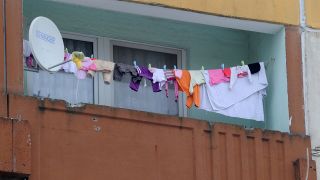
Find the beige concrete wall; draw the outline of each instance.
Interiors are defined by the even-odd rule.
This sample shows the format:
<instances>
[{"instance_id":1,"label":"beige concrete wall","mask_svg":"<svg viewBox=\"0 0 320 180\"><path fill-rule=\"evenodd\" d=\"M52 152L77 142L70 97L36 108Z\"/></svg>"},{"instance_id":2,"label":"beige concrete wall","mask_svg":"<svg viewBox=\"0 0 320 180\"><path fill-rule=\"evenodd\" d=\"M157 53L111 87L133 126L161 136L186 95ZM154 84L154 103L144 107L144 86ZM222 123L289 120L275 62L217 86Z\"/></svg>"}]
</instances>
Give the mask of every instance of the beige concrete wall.
<instances>
[{"instance_id":1,"label":"beige concrete wall","mask_svg":"<svg viewBox=\"0 0 320 180\"><path fill-rule=\"evenodd\" d=\"M318 0L305 0L305 8L306 22L307 26L314 28L320 28L320 1Z\"/></svg>"},{"instance_id":2,"label":"beige concrete wall","mask_svg":"<svg viewBox=\"0 0 320 180\"><path fill-rule=\"evenodd\" d=\"M179 9L185 9L204 13L213 14L221 16L225 16L263 21L285 24L295 25L299 25L299 0L267 0L269 1L261 0L244 0L240 1L234 0L189 0L185 1L179 0L125 0L128 1L134 1L140 3L153 4L155 5L166 6Z\"/></svg>"},{"instance_id":3,"label":"beige concrete wall","mask_svg":"<svg viewBox=\"0 0 320 180\"><path fill-rule=\"evenodd\" d=\"M308 122L308 126L311 139L312 147L320 146L320 88L320 69L319 71L320 65L320 32L306 32L306 44L305 48L306 52L305 67L306 67L305 76L306 103L307 107L306 112L306 118ZM318 168L320 165L320 158L316 158ZM318 169L318 178L320 178L320 172Z\"/></svg>"}]
</instances>

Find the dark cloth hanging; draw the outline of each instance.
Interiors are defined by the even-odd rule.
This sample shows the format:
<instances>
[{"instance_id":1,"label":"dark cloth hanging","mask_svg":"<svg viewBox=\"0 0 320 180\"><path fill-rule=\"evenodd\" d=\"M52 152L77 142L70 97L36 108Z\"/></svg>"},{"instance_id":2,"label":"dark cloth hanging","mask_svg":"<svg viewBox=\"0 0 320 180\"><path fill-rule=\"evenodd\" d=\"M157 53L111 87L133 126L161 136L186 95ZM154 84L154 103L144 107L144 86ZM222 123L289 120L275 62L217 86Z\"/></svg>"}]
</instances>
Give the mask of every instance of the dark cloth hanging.
<instances>
[{"instance_id":1,"label":"dark cloth hanging","mask_svg":"<svg viewBox=\"0 0 320 180\"><path fill-rule=\"evenodd\" d=\"M259 72L261 68L259 63L251 63L253 64L248 64L249 69L252 75L253 74L258 73Z\"/></svg>"},{"instance_id":2,"label":"dark cloth hanging","mask_svg":"<svg viewBox=\"0 0 320 180\"><path fill-rule=\"evenodd\" d=\"M140 76L139 75L135 67L131 65L120 63L116 63L115 66L114 70L113 79L117 81L121 81L123 76L127 73L130 73L131 77L131 81L134 82L141 81L142 77Z\"/></svg>"}]
</instances>

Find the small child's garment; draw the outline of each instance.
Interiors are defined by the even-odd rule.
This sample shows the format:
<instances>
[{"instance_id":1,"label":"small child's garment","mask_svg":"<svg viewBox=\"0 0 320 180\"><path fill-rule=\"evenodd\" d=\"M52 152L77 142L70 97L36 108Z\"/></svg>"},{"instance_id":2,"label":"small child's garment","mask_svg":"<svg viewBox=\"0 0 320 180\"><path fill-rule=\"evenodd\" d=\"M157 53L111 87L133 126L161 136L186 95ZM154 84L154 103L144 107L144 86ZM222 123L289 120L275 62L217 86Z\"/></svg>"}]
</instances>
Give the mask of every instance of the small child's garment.
<instances>
[{"instance_id":1,"label":"small child's garment","mask_svg":"<svg viewBox=\"0 0 320 180\"><path fill-rule=\"evenodd\" d=\"M131 81L130 84L130 88L135 91L138 91L140 84L141 81L143 77L151 81L152 85L153 92L160 92L161 90L158 82L154 83L153 82L153 78L152 80L153 75L148 69L147 67L141 66L137 66L135 67L138 74L139 75L137 76L141 78L138 78L134 81Z\"/></svg>"},{"instance_id":2,"label":"small child's garment","mask_svg":"<svg viewBox=\"0 0 320 180\"><path fill-rule=\"evenodd\" d=\"M75 63L72 61L70 61L66 63L61 66L64 71L70 73L74 73L76 76L76 74L78 70ZM67 61L72 59L72 54L66 53L65 54L64 60Z\"/></svg>"},{"instance_id":3,"label":"small child's garment","mask_svg":"<svg viewBox=\"0 0 320 180\"><path fill-rule=\"evenodd\" d=\"M190 81L189 90L190 94L193 94L193 87L197 85L200 85L205 83L205 80L203 75L201 71L199 70L191 70L189 71L190 75L190 79L191 77Z\"/></svg>"},{"instance_id":4,"label":"small child's garment","mask_svg":"<svg viewBox=\"0 0 320 180\"><path fill-rule=\"evenodd\" d=\"M165 76L167 80L165 84L166 97L167 96L168 98L168 83L171 82L174 84L175 99L177 102L179 94L178 91L178 84L176 80L174 70L167 70L165 71L164 72Z\"/></svg>"},{"instance_id":5,"label":"small child's garment","mask_svg":"<svg viewBox=\"0 0 320 180\"><path fill-rule=\"evenodd\" d=\"M232 88L236 82L238 78L239 77L243 77L248 76L249 81L252 82L251 75L251 73L249 69L248 65L243 65L245 66L239 66L233 67L231 68L231 72L230 83L229 88L232 89Z\"/></svg>"},{"instance_id":6,"label":"small child's garment","mask_svg":"<svg viewBox=\"0 0 320 180\"><path fill-rule=\"evenodd\" d=\"M81 62L81 66L76 73L77 78L80 79L85 79L87 75L88 70L95 70L96 68L95 64L93 64L93 62L90 58L86 57L85 57L83 61Z\"/></svg>"},{"instance_id":7,"label":"small child's garment","mask_svg":"<svg viewBox=\"0 0 320 180\"><path fill-rule=\"evenodd\" d=\"M230 78L231 76L231 69L229 68L224 68L223 71L225 77Z\"/></svg>"},{"instance_id":8,"label":"small child's garment","mask_svg":"<svg viewBox=\"0 0 320 180\"><path fill-rule=\"evenodd\" d=\"M190 82L191 78L190 74L188 70L181 70L181 74L180 78L176 76L176 79L178 83L179 87L179 91L181 91L185 93L187 97L186 104L186 105L189 109L192 105L194 103L196 107L199 107L200 104L199 85L196 84L193 88L193 94L190 94L189 87L190 89ZM180 73L175 72L175 76L176 75Z\"/></svg>"},{"instance_id":9,"label":"small child's garment","mask_svg":"<svg viewBox=\"0 0 320 180\"><path fill-rule=\"evenodd\" d=\"M115 67L115 63L111 61L98 60L98 59L96 60L90 60L93 62L91 66L88 67L88 74L94 76L95 72L102 72L103 76L103 78L104 82L110 84L113 78L113 72Z\"/></svg>"},{"instance_id":10,"label":"small child's garment","mask_svg":"<svg viewBox=\"0 0 320 180\"><path fill-rule=\"evenodd\" d=\"M143 78L139 76L137 71L135 67L131 65L120 63L116 63L114 68L113 75L113 79L117 81L121 81L124 74L125 75L126 73L130 73L132 82L135 82L142 79Z\"/></svg>"},{"instance_id":11,"label":"small child's garment","mask_svg":"<svg viewBox=\"0 0 320 180\"><path fill-rule=\"evenodd\" d=\"M182 70L178 69L177 68L174 72L175 77L180 79L182 76Z\"/></svg>"},{"instance_id":12,"label":"small child's garment","mask_svg":"<svg viewBox=\"0 0 320 180\"><path fill-rule=\"evenodd\" d=\"M253 64L248 64L248 66L250 70L251 74L254 74L259 72L261 68L260 63L251 63Z\"/></svg>"},{"instance_id":13,"label":"small child's garment","mask_svg":"<svg viewBox=\"0 0 320 180\"><path fill-rule=\"evenodd\" d=\"M80 69L82 65L82 61L83 61L85 57L83 53L83 52L74 51L72 54L72 60L76 65L78 69Z\"/></svg>"},{"instance_id":14,"label":"small child's garment","mask_svg":"<svg viewBox=\"0 0 320 180\"><path fill-rule=\"evenodd\" d=\"M230 80L229 78L225 77L225 75L222 69L215 69L211 70L208 70L208 74L209 74L210 81L209 81L211 86L224 82L229 82Z\"/></svg>"},{"instance_id":15,"label":"small child's garment","mask_svg":"<svg viewBox=\"0 0 320 180\"><path fill-rule=\"evenodd\" d=\"M163 69L154 68L150 68L148 69L152 71L149 71L153 73L152 79L153 81L153 83L157 83L158 82L160 87L158 88L162 89L162 86L166 83L167 79L166 80L165 74Z\"/></svg>"}]
</instances>

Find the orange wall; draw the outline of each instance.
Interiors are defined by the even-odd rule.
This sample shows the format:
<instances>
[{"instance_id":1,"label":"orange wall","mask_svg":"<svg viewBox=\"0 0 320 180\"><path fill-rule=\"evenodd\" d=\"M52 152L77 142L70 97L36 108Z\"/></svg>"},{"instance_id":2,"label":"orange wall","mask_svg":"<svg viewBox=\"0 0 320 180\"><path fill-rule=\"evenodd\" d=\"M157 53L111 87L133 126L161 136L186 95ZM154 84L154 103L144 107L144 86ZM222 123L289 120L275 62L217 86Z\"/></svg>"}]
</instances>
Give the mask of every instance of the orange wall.
<instances>
[{"instance_id":1,"label":"orange wall","mask_svg":"<svg viewBox=\"0 0 320 180\"><path fill-rule=\"evenodd\" d=\"M185 9L205 13L214 14L222 16L226 16L240 18L256 20L261 21L265 21L277 23L295 25L299 25L299 0L240 0L242 1L234 0L126 0L129 1L134 1L140 3L144 3L158 5L166 6L179 9Z\"/></svg>"},{"instance_id":2,"label":"orange wall","mask_svg":"<svg viewBox=\"0 0 320 180\"><path fill-rule=\"evenodd\" d=\"M19 115L30 122L32 143L31 152L32 170L30 180L81 179L115 179L119 180L136 179L142 180L159 179L164 180L181 179L186 180L239 179L252 180L256 179L263 180L272 180L295 179L296 170L293 162L306 156L306 147L310 148L310 139L306 136L295 136L277 132L257 130L249 131L237 126L216 124L211 128L206 122L189 119L130 110L91 105L79 108L67 108L63 101L38 100L34 98L11 95L9 108L11 117ZM311 168L309 179L315 180L315 172ZM314 168L314 161L310 163Z\"/></svg>"}]
</instances>

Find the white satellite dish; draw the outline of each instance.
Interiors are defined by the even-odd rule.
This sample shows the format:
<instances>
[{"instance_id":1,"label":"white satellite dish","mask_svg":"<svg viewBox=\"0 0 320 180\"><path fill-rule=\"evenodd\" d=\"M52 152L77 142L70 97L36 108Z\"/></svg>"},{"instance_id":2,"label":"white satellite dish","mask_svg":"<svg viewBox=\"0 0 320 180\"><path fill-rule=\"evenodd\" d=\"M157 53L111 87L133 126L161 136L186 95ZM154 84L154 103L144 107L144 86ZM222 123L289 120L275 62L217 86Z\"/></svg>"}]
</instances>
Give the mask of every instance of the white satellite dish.
<instances>
[{"instance_id":1,"label":"white satellite dish","mask_svg":"<svg viewBox=\"0 0 320 180\"><path fill-rule=\"evenodd\" d=\"M32 52L35 59L40 66L42 68L48 71L55 72L61 69L59 65L64 64L64 46L62 37L56 25L49 19L45 17L36 17L32 22L30 26L29 33L29 39Z\"/></svg>"}]
</instances>

